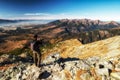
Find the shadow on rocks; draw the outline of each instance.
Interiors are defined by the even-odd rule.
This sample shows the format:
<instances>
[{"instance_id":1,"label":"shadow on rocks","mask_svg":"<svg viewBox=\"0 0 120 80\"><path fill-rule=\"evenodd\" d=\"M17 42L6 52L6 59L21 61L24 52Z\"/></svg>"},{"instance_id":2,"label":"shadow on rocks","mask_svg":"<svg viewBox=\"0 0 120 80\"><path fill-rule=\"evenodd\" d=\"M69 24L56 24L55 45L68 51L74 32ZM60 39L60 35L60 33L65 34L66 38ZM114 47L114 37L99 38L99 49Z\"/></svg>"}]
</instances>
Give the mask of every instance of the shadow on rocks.
<instances>
[{"instance_id":1,"label":"shadow on rocks","mask_svg":"<svg viewBox=\"0 0 120 80\"><path fill-rule=\"evenodd\" d=\"M81 59L77 58L71 58L67 57L69 58L60 58L57 60L53 62L57 62L58 64L70 61L76 61Z\"/></svg>"},{"instance_id":2,"label":"shadow on rocks","mask_svg":"<svg viewBox=\"0 0 120 80\"><path fill-rule=\"evenodd\" d=\"M50 72L46 71L42 72L39 76L39 79L44 79L48 78L51 74Z\"/></svg>"},{"instance_id":3,"label":"shadow on rocks","mask_svg":"<svg viewBox=\"0 0 120 80\"><path fill-rule=\"evenodd\" d=\"M53 62L46 64L42 63L44 64L41 64L40 68L41 67L52 65L55 63L59 63L58 64L67 62L72 61L77 61L81 59L77 58L71 58L67 57L69 58L60 58L57 60L56 60Z\"/></svg>"},{"instance_id":4,"label":"shadow on rocks","mask_svg":"<svg viewBox=\"0 0 120 80\"><path fill-rule=\"evenodd\" d=\"M33 63L33 60L31 56L26 57L24 58L19 56L13 55L9 55L8 59L2 62L0 62L0 66L2 66L15 63L20 62L25 63L30 62L28 63Z\"/></svg>"}]
</instances>

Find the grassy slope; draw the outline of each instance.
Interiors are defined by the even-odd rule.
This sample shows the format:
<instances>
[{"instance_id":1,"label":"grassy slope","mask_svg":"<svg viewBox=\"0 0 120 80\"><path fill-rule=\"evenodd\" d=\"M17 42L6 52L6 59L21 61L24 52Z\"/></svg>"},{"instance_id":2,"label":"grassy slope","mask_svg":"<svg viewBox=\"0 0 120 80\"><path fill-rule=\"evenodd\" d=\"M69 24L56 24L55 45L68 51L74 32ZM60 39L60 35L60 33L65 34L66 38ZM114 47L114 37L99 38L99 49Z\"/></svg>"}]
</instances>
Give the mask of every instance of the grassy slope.
<instances>
[{"instance_id":1,"label":"grassy slope","mask_svg":"<svg viewBox=\"0 0 120 80\"><path fill-rule=\"evenodd\" d=\"M44 57L48 55L48 54L55 53L57 52L61 54L61 56L65 58L66 57L76 57L81 58L81 59L90 57L95 56L100 56L106 58L114 57L115 56L120 55L120 36L114 36L116 37L112 37L104 40L98 41L91 43L83 45L76 39L72 39L64 41L59 43L54 47L52 49L48 49L43 52L44 53Z\"/></svg>"}]
</instances>

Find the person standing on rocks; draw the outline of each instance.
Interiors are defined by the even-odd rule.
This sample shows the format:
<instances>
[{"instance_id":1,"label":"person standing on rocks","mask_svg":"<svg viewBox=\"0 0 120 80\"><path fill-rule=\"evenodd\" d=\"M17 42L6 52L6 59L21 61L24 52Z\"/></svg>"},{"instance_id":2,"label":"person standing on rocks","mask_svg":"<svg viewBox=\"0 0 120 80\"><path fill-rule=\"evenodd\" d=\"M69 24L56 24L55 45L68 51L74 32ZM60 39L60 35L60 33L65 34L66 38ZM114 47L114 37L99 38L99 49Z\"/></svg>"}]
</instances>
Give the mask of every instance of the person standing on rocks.
<instances>
[{"instance_id":1,"label":"person standing on rocks","mask_svg":"<svg viewBox=\"0 0 120 80\"><path fill-rule=\"evenodd\" d=\"M41 52L40 47L43 46L43 40L41 39L42 40L38 39L38 35L36 34L35 34L32 41L25 45L25 47L23 49L27 47L29 44L30 46L31 51L32 50L33 55L33 59L36 66L39 67L41 63Z\"/></svg>"},{"instance_id":2,"label":"person standing on rocks","mask_svg":"<svg viewBox=\"0 0 120 80\"><path fill-rule=\"evenodd\" d=\"M41 52L40 48L43 44L43 41L38 39L38 35L36 35L38 34L34 35L34 40L31 42L30 47L33 52L33 58L35 65L39 67L41 62Z\"/></svg>"}]
</instances>

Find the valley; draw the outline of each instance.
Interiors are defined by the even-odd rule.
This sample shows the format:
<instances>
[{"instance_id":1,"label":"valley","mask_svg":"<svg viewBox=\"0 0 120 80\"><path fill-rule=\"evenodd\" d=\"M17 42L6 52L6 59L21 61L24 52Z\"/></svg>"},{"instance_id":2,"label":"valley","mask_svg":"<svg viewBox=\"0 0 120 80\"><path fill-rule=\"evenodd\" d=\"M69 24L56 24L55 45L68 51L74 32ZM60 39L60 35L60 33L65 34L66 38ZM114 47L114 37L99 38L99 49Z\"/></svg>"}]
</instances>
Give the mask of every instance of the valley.
<instances>
[{"instance_id":1,"label":"valley","mask_svg":"<svg viewBox=\"0 0 120 80\"><path fill-rule=\"evenodd\" d=\"M83 44L85 44L101 40L111 37L115 36L120 35L120 24L116 22L104 22L97 20L82 19L78 20L70 20L65 19L61 20L58 20L51 22L47 24L37 25L31 25L19 27L16 27L16 29L2 29L1 27L0 32L0 45L3 45L1 46L0 47L0 53L3 53L8 52L17 48L21 48L20 47L16 47L12 48L13 47L8 45L10 45L13 44L18 41L23 45L24 43L23 41L27 42L27 41L31 40L33 35L36 34L38 34L40 38L44 38L43 39L46 43L53 44L62 41L72 39L77 39ZM8 47L12 47L10 48ZM7 51L6 49L7 47Z\"/></svg>"}]
</instances>

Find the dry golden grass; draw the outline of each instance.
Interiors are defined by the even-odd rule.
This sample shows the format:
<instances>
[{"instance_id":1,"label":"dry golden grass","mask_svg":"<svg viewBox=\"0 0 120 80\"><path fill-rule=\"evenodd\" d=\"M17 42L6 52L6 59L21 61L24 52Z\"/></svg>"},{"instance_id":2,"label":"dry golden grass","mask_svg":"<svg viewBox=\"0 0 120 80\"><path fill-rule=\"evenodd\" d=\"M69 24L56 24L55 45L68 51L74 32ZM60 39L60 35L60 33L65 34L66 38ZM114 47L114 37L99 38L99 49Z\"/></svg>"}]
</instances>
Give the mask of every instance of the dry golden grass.
<instances>
[{"instance_id":1,"label":"dry golden grass","mask_svg":"<svg viewBox=\"0 0 120 80\"><path fill-rule=\"evenodd\" d=\"M76 74L76 79L74 80L83 80L79 77L84 73L86 73L86 71L84 70L78 70Z\"/></svg>"},{"instance_id":2,"label":"dry golden grass","mask_svg":"<svg viewBox=\"0 0 120 80\"><path fill-rule=\"evenodd\" d=\"M57 27L54 25L52 26L44 27L40 28L40 32L41 31L49 29ZM38 30L37 28L36 31Z\"/></svg>"},{"instance_id":3,"label":"dry golden grass","mask_svg":"<svg viewBox=\"0 0 120 80\"><path fill-rule=\"evenodd\" d=\"M45 33L44 37L45 36L48 38L53 38L54 37L59 33L65 30L61 28L57 28L55 29L54 29L46 33Z\"/></svg>"},{"instance_id":4,"label":"dry golden grass","mask_svg":"<svg viewBox=\"0 0 120 80\"><path fill-rule=\"evenodd\" d=\"M17 48L22 48L23 47L23 43L24 44L28 41L24 40L20 40L22 41L8 41L3 44L0 45L0 52L1 52L5 53L13 50Z\"/></svg>"},{"instance_id":5,"label":"dry golden grass","mask_svg":"<svg viewBox=\"0 0 120 80\"><path fill-rule=\"evenodd\" d=\"M93 68L90 69L91 77L86 77L86 80L102 80L102 78L100 76L98 77L95 72L95 69ZM78 70L76 74L76 76L75 80L83 80L80 76L85 73L87 73L87 71L85 70Z\"/></svg>"},{"instance_id":6,"label":"dry golden grass","mask_svg":"<svg viewBox=\"0 0 120 80\"><path fill-rule=\"evenodd\" d=\"M78 47L82 45L77 39L69 39L71 40L62 41L64 42L59 42L56 46L51 49L47 49L43 51L43 56L44 58L49 55L53 53L60 53L63 58L64 56L64 58L69 56L69 53L76 47Z\"/></svg>"},{"instance_id":7,"label":"dry golden grass","mask_svg":"<svg viewBox=\"0 0 120 80\"><path fill-rule=\"evenodd\" d=\"M109 38L104 40L98 41L91 43L83 45L76 39L72 39L61 42L57 44L58 45L54 47L54 48L46 50L43 52L45 57L46 56L47 56L52 53L60 53L61 57L65 58L70 57L76 57L82 59L89 58L87 57L97 56L107 58L107 59L113 57L120 55L120 36L114 36L116 37Z\"/></svg>"},{"instance_id":8,"label":"dry golden grass","mask_svg":"<svg viewBox=\"0 0 120 80\"><path fill-rule=\"evenodd\" d=\"M64 71L66 79L67 80L71 80L72 78L72 77L69 71L65 70Z\"/></svg>"},{"instance_id":9,"label":"dry golden grass","mask_svg":"<svg viewBox=\"0 0 120 80\"><path fill-rule=\"evenodd\" d=\"M1 66L0 65L0 70L4 70L4 71L8 69L8 68L12 66L16 66L16 64L7 64L9 65Z\"/></svg>"}]
</instances>

